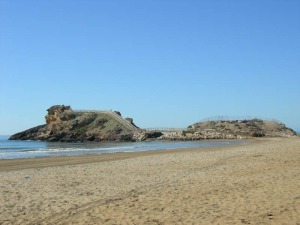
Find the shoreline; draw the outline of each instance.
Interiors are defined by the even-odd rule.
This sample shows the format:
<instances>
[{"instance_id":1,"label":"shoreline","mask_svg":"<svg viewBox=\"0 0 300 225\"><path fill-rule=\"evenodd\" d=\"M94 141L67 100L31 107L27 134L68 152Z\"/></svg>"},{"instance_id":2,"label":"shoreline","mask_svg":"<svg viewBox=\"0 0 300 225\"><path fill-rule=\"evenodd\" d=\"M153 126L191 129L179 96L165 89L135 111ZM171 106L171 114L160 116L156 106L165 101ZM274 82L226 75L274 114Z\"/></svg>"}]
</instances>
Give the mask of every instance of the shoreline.
<instances>
[{"instance_id":1,"label":"shoreline","mask_svg":"<svg viewBox=\"0 0 300 225\"><path fill-rule=\"evenodd\" d=\"M1 183L0 188L0 225L19 224L25 225L38 224L42 225L51 224L65 225L98 224L110 225L115 224L158 224L162 225L173 224L262 224L266 225L287 224L297 224L300 220L300 137L295 138L280 138L254 139L243 145L225 146L202 148L150 151L144 152L122 153L68 157L4 160L1 167L0 172ZM5 168L4 162L8 162Z\"/></svg>"},{"instance_id":2,"label":"shoreline","mask_svg":"<svg viewBox=\"0 0 300 225\"><path fill-rule=\"evenodd\" d=\"M153 150L149 150L134 152L119 152L111 153L89 154L83 155L61 156L50 156L29 158L7 159L0 159L0 172L26 169L43 168L56 166L73 165L101 162L114 161L154 155L170 154L184 151L185 152L193 151L202 152L223 148L228 148L236 146L245 145L243 144L237 144L239 145L219 146L201 147L187 148L169 149ZM220 142L224 141L229 142L238 142L243 140L235 140L221 139L219 140L205 140L205 142ZM244 139L247 145L255 142L255 139ZM261 141L260 139L256 141Z\"/></svg>"}]
</instances>

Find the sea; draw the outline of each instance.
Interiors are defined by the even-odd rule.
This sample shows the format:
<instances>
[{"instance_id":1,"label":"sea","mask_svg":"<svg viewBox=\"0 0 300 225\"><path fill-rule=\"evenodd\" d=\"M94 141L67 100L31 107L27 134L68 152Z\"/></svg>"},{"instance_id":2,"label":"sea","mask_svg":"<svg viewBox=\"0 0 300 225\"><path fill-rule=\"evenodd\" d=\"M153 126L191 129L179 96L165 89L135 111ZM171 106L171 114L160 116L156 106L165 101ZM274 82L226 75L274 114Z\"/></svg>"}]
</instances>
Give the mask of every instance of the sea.
<instances>
[{"instance_id":1,"label":"sea","mask_svg":"<svg viewBox=\"0 0 300 225\"><path fill-rule=\"evenodd\" d=\"M70 143L58 142L24 141L8 140L9 136L4 135L0 135L0 160L10 159L27 158L47 157L68 156L92 154L114 153L121 152L131 152L152 151L156 150L179 149L202 147L228 146L235 145L246 144L246 141L191 141L179 142L175 141L171 142L162 141L130 142L76 142Z\"/></svg>"}]
</instances>

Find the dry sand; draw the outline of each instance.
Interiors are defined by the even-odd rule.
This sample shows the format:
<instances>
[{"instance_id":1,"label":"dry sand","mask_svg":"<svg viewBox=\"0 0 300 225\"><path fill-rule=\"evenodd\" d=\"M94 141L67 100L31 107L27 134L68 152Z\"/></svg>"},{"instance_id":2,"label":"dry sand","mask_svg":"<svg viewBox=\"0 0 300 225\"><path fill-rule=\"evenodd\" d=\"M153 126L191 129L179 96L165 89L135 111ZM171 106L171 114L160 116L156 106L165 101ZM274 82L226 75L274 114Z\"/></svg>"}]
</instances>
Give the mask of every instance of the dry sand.
<instances>
[{"instance_id":1,"label":"dry sand","mask_svg":"<svg viewBox=\"0 0 300 225\"><path fill-rule=\"evenodd\" d=\"M21 160L0 160L0 224L124 224L259 224L284 224L295 225L300 224L300 138L275 138L273 139L261 139L246 145L203 149L195 149L168 151L162 151L128 154L120 154Z\"/></svg>"}]
</instances>

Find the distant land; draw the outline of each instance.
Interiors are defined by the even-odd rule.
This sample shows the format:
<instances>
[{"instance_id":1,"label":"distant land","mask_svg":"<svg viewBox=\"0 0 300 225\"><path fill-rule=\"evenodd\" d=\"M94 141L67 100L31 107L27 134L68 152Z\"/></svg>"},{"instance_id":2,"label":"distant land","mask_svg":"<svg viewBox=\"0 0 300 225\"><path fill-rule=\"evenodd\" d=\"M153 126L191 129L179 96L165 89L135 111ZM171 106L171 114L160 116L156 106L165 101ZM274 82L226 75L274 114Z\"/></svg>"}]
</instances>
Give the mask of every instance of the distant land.
<instances>
[{"instance_id":1,"label":"distant land","mask_svg":"<svg viewBox=\"0 0 300 225\"><path fill-rule=\"evenodd\" d=\"M94 142L109 141L137 141L154 140L177 141L184 141L210 139L247 139L257 137L291 137L297 135L295 131L287 127L282 123L278 122L258 119L240 120L221 120L207 121L195 123L189 126L185 129L175 129L165 130L161 129L145 130L135 125L132 118L123 118L120 112L116 111L90 110L73 110L70 106L60 105L56 105L49 108L46 117L46 124L37 126L15 134L8 139L13 140L29 140L71 142L83 142L90 141Z\"/></svg>"}]
</instances>

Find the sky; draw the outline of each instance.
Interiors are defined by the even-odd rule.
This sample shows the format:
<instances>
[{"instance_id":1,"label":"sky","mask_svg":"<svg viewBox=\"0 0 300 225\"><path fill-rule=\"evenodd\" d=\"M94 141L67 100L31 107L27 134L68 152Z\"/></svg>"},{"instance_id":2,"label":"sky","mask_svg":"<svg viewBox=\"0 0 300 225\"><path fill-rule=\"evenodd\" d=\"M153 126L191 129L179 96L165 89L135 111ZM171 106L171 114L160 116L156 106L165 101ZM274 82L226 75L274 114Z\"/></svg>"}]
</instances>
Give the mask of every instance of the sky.
<instances>
[{"instance_id":1,"label":"sky","mask_svg":"<svg viewBox=\"0 0 300 225\"><path fill-rule=\"evenodd\" d=\"M17 0L0 0L0 134L12 134L45 123L45 116L49 107L60 104L69 105L74 109L118 110L125 117L132 117L137 125L143 128L160 127L184 128L207 117L216 116L249 116L263 118L274 118L300 132L300 0L169 0L53 0L49 1Z\"/></svg>"}]
</instances>

